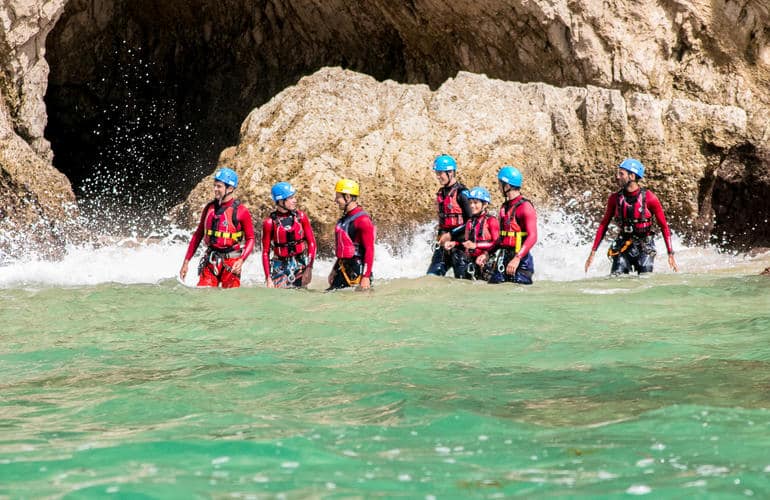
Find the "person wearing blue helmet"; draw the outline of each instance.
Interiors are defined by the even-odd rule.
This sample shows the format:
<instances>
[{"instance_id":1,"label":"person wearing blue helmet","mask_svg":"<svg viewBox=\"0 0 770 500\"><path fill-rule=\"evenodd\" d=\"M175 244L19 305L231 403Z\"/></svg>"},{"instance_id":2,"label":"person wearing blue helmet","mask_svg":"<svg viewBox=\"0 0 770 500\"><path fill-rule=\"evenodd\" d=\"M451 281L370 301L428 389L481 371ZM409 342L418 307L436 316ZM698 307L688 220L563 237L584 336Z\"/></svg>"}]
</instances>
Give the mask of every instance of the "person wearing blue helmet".
<instances>
[{"instance_id":1,"label":"person wearing blue helmet","mask_svg":"<svg viewBox=\"0 0 770 500\"><path fill-rule=\"evenodd\" d=\"M198 286L232 288L239 287L243 263L254 249L255 240L252 219L249 211L239 200L234 199L234 191L238 184L238 175L231 168L223 167L217 170L213 177L214 184L213 189L214 199L204 207L198 226L191 239L179 275L183 281L188 273L189 263L202 240L208 247L198 266L199 279Z\"/></svg>"},{"instance_id":2,"label":"person wearing blue helmet","mask_svg":"<svg viewBox=\"0 0 770 500\"><path fill-rule=\"evenodd\" d=\"M430 265L427 271L428 275L444 276L450 267L454 270L455 278L461 278L463 273L461 251L453 245L447 245L447 243L461 243L464 239L465 224L471 214L467 188L456 177L457 165L456 160L451 156L443 154L434 159L433 168L437 180L441 186L436 195L436 200L438 212L438 232ZM452 247L451 251L446 249Z\"/></svg>"},{"instance_id":3,"label":"person wearing blue helmet","mask_svg":"<svg viewBox=\"0 0 770 500\"><path fill-rule=\"evenodd\" d=\"M262 223L262 262L268 288L304 287L308 285L312 278L312 268L316 255L316 243L311 225L306 214L297 209L296 189L289 182L280 182L271 187L271 197L277 207Z\"/></svg>"},{"instance_id":4,"label":"person wearing blue helmet","mask_svg":"<svg viewBox=\"0 0 770 500\"><path fill-rule=\"evenodd\" d=\"M678 271L671 242L670 230L660 201L649 189L640 187L639 182L645 175L644 165L638 159L628 158L620 163L615 176L619 190L609 195L604 216L599 224L591 251L585 263L586 274L613 218L621 231L608 250L608 257L612 260L611 275L627 274L634 270L639 274L652 272L656 253L652 221L653 215L660 227L667 248L669 265L674 272Z\"/></svg>"},{"instance_id":5,"label":"person wearing blue helmet","mask_svg":"<svg viewBox=\"0 0 770 500\"><path fill-rule=\"evenodd\" d=\"M521 195L522 175L518 168L508 165L501 168L498 174L498 184L505 200L499 211L500 235L497 242L492 274L489 280L490 283L512 282L522 284L533 284L534 262L531 251L536 242L538 237L536 212L532 203Z\"/></svg>"},{"instance_id":6,"label":"person wearing blue helmet","mask_svg":"<svg viewBox=\"0 0 770 500\"><path fill-rule=\"evenodd\" d=\"M494 214L490 214L488 209L491 199L489 191L482 187L478 186L471 189L468 196L471 211L471 215L465 225L464 236L464 241L460 242L448 241L446 245L456 246L462 250L462 256L460 277L473 280L486 280L490 277L489 252L495 247L499 234L499 223Z\"/></svg>"}]
</instances>

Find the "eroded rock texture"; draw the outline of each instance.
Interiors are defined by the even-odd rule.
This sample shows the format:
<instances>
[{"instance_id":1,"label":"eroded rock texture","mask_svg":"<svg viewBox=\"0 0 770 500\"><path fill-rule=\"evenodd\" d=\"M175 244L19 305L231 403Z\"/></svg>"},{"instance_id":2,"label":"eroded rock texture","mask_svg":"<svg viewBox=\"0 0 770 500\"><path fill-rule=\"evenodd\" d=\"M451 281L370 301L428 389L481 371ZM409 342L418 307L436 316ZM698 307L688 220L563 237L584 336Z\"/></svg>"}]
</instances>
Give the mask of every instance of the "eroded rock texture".
<instances>
[{"instance_id":1,"label":"eroded rock texture","mask_svg":"<svg viewBox=\"0 0 770 500\"><path fill-rule=\"evenodd\" d=\"M736 202L734 185L719 176L732 172L735 161L756 174L767 170L768 112L770 105L770 7L766 1L649 1L487 0L445 2L434 0L341 2L334 0L193 1L101 0L1 0L0 62L4 108L15 137L21 138L45 163L50 154L45 138L53 143L54 165L72 181L81 203L92 197L105 197L121 207L168 206L184 198L195 183L213 170L219 151L237 142L240 124L251 110L266 103L281 90L323 67L336 66L400 83L425 84L434 91L460 70L487 75L494 80L543 83L556 87L577 87L587 94L606 92L626 103L628 121L660 121L644 114L647 100L673 103L661 112L676 115L679 100L710 106L733 106L745 112L744 144L726 147L711 140L709 133L681 139L700 141L700 155L695 158L700 179L679 179L679 165L662 174L673 185L697 186L696 205L701 227L727 228L731 236L769 239L767 232L750 232L749 222L723 218L737 209L767 214L765 201ZM596 193L605 189L605 174L576 173L569 151L551 163L550 178L575 177ZM616 126L598 151L576 153L608 164L624 154L630 139L618 135ZM742 176L740 192L753 194L746 200L767 200L770 189L762 174ZM681 191L670 200L682 216L693 213L691 191ZM676 143L661 144L654 134L642 151L681 147ZM461 149L457 156L469 158L480 153ZM42 106L46 84L48 117ZM367 165L352 165L365 176ZM572 126L556 119L552 127ZM651 153L647 161L657 162L661 156ZM669 129L666 141L679 140ZM47 79L44 56L52 69ZM337 141L351 140L340 132Z\"/></svg>"}]
</instances>

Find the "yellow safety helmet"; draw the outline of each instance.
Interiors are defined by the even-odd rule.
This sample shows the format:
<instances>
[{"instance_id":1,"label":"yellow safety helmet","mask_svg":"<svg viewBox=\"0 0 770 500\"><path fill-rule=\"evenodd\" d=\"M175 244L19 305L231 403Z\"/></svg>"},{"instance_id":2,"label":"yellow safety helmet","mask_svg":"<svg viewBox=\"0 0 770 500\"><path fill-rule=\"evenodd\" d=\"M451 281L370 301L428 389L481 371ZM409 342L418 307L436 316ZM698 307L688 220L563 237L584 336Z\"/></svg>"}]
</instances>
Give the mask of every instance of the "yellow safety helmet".
<instances>
[{"instance_id":1,"label":"yellow safety helmet","mask_svg":"<svg viewBox=\"0 0 770 500\"><path fill-rule=\"evenodd\" d=\"M335 192L339 193L348 194L355 196L359 196L359 184L351 179L340 179L336 184L335 188Z\"/></svg>"}]
</instances>

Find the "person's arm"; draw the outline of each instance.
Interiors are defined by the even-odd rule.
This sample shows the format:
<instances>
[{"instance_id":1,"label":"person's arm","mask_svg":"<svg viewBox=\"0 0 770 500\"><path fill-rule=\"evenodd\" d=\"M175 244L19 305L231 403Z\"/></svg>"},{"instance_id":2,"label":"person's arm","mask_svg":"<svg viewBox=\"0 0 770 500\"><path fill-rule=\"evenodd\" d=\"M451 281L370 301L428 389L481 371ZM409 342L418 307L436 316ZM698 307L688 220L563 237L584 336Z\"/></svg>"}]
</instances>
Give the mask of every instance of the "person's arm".
<instances>
[{"instance_id":1,"label":"person's arm","mask_svg":"<svg viewBox=\"0 0 770 500\"><path fill-rule=\"evenodd\" d=\"M608 199L604 215L598 226L592 249L592 253L596 251L600 245L608 229L611 219L614 214L617 202L617 193L612 193Z\"/></svg>"},{"instance_id":2,"label":"person's arm","mask_svg":"<svg viewBox=\"0 0 770 500\"><path fill-rule=\"evenodd\" d=\"M184 280L188 271L189 263L196 251L203 237L205 224L205 218L208 210L208 204L203 209L198 226L192 236L189 244L178 275Z\"/></svg>"},{"instance_id":3,"label":"person's arm","mask_svg":"<svg viewBox=\"0 0 770 500\"><path fill-rule=\"evenodd\" d=\"M364 247L364 268L362 278L370 279L372 272L372 268L374 257L374 226L372 220L367 216L358 217L353 223L355 228L356 239Z\"/></svg>"},{"instance_id":4,"label":"person's arm","mask_svg":"<svg viewBox=\"0 0 770 500\"><path fill-rule=\"evenodd\" d=\"M263 220L262 229L262 236L261 240L262 248L261 252L263 269L265 275L265 279L267 284L271 281L270 266L270 253L273 230L273 220L270 216Z\"/></svg>"},{"instance_id":5,"label":"person's arm","mask_svg":"<svg viewBox=\"0 0 770 500\"><path fill-rule=\"evenodd\" d=\"M649 210L655 217L661 228L661 232L667 249L667 254L673 254L673 250L671 242L671 234L661 203L655 194L648 190L646 190L646 203Z\"/></svg>"},{"instance_id":6,"label":"person's arm","mask_svg":"<svg viewBox=\"0 0 770 500\"><path fill-rule=\"evenodd\" d=\"M244 205L239 205L238 210L238 220L244 233L245 242L242 251L241 260L245 261L252 252L255 246L255 236L253 223L251 215L248 209Z\"/></svg>"},{"instance_id":7,"label":"person's arm","mask_svg":"<svg viewBox=\"0 0 770 500\"><path fill-rule=\"evenodd\" d=\"M465 222L469 221L472 216L470 207L470 203L467 197L470 192L466 189L462 189L457 196L457 200L460 205L463 215L463 219ZM467 240L466 229L466 224L464 223L450 230L452 239L455 240L465 235L466 235L464 239Z\"/></svg>"},{"instance_id":8,"label":"person's arm","mask_svg":"<svg viewBox=\"0 0 770 500\"><path fill-rule=\"evenodd\" d=\"M661 228L661 232L667 249L669 266L676 272L679 270L674 257L674 253L671 241L671 233L661 204L658 197L648 190L646 190L646 203L649 210L655 217Z\"/></svg>"},{"instance_id":9,"label":"person's arm","mask_svg":"<svg viewBox=\"0 0 770 500\"><path fill-rule=\"evenodd\" d=\"M522 230L527 232L527 234L523 241L520 249L516 256L520 259L522 259L526 256L537 241L538 237L537 224L537 217L536 212L533 206L530 202L524 202L516 210L515 216L517 221L521 221Z\"/></svg>"},{"instance_id":10,"label":"person's arm","mask_svg":"<svg viewBox=\"0 0 770 500\"><path fill-rule=\"evenodd\" d=\"M313 231L308 217L304 212L300 212L300 222L302 226L307 242L308 246L308 267L312 267L315 260L317 250L317 246Z\"/></svg>"},{"instance_id":11,"label":"person's arm","mask_svg":"<svg viewBox=\"0 0 770 500\"><path fill-rule=\"evenodd\" d=\"M492 216L488 216L486 221L490 235L490 241L484 241L476 243L476 249L486 252L489 252L496 246L499 235L499 222L497 218Z\"/></svg>"}]
</instances>

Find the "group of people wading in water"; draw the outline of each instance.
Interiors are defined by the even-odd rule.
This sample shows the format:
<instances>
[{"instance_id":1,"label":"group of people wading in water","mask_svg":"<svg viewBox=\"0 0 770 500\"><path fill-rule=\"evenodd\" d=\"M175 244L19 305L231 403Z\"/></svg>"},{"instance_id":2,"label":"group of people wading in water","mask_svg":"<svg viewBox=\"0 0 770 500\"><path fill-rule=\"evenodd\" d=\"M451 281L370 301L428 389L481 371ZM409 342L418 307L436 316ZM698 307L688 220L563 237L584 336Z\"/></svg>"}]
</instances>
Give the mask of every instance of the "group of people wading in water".
<instances>
[{"instance_id":1,"label":"group of people wading in water","mask_svg":"<svg viewBox=\"0 0 770 500\"><path fill-rule=\"evenodd\" d=\"M489 211L492 196L486 188L478 186L469 190L457 179L457 161L449 155L440 155L434 160L433 169L440 187L436 195L438 214L438 233L427 275L443 276L452 268L455 278L487 281L491 283L511 282L531 285L535 268L531 250L537 241L537 216L533 204L521 195L522 173L514 166L503 166L498 173L498 186L504 200L497 216ZM670 231L660 201L651 191L638 185L644 174L644 167L640 161L630 158L621 162L615 176L620 190L611 194L584 267L587 272L612 219L621 230L608 251L612 274L651 273L656 253L652 225L653 216L660 227L668 253L668 263L674 271L678 270L671 243ZM198 266L199 286L231 288L239 286L243 263L253 251L255 244L254 228L249 210L234 197L239 176L227 167L216 170L214 177L214 199L204 207L198 226L191 239L179 275L183 279L187 276L189 263L202 240L208 246ZM276 207L262 223L262 260L266 286L270 288L306 287L310 282L317 249L315 238L307 215L297 208L296 189L287 182L280 182L271 187L271 195ZM360 185L351 179L341 179L336 183L334 200L343 213L335 227L335 262L328 277L329 290L353 287L368 290L371 286L374 251L375 227L370 216L358 203Z\"/></svg>"}]
</instances>

